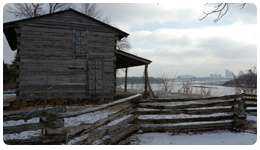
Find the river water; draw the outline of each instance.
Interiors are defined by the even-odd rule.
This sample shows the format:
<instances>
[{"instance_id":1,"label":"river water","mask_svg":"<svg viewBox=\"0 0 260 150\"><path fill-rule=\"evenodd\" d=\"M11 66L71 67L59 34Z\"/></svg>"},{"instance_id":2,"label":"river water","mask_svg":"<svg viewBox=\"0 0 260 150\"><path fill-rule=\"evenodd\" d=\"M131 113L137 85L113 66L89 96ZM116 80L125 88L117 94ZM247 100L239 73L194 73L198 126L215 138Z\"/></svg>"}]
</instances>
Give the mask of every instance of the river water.
<instances>
[{"instance_id":1,"label":"river water","mask_svg":"<svg viewBox=\"0 0 260 150\"><path fill-rule=\"evenodd\" d=\"M221 83L215 82L214 83L205 81L206 82L196 81L192 81L194 82L189 82L189 87L191 90L193 95L194 94L201 94L202 90L206 92L210 90L210 96L214 96L231 95L236 93L236 92L234 87L230 87L219 85ZM188 83L186 82L176 82L176 81L168 87L172 88L171 92L174 93L178 93L180 90L180 93L184 93L183 90L181 90L183 86L183 83ZM128 84L128 89L140 90L144 90L144 85L142 84ZM151 84L151 87L153 91L163 91L163 85L161 84ZM124 88L124 84L119 87Z\"/></svg>"}]
</instances>

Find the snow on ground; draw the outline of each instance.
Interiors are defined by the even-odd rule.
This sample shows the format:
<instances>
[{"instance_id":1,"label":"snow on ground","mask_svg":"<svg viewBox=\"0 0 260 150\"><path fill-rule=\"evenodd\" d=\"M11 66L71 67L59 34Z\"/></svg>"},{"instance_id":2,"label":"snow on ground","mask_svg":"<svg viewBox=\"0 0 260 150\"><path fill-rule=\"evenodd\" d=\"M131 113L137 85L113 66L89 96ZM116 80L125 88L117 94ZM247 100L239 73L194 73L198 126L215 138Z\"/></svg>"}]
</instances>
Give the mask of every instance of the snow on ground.
<instances>
[{"instance_id":1,"label":"snow on ground","mask_svg":"<svg viewBox=\"0 0 260 150\"><path fill-rule=\"evenodd\" d=\"M66 127L80 125L82 123L93 123L97 121L107 117L112 114L116 112L105 111L101 110L103 111L92 112L94 113L89 113L81 115L74 117L64 118L64 126Z\"/></svg>"},{"instance_id":2,"label":"snow on ground","mask_svg":"<svg viewBox=\"0 0 260 150\"><path fill-rule=\"evenodd\" d=\"M3 125L4 127L9 126L16 126L25 124L38 123L39 123L40 119L39 117L35 117L37 118L32 118L26 121L26 122L22 119L14 121L15 120L5 121L4 120Z\"/></svg>"},{"instance_id":3,"label":"snow on ground","mask_svg":"<svg viewBox=\"0 0 260 150\"><path fill-rule=\"evenodd\" d=\"M204 132L200 132L195 134L190 132L188 134L184 133L181 133L173 135L170 133L156 133L158 132L151 133L137 134L133 134L125 140L120 142L119 144L124 144L126 143L132 145L252 145L256 143L257 139L257 134L245 132L241 132L237 133L231 132L228 130L215 130L217 131ZM250 120L257 121L257 116L247 115L247 120ZM254 126L258 125L255 122Z\"/></svg>"},{"instance_id":4,"label":"snow on ground","mask_svg":"<svg viewBox=\"0 0 260 150\"><path fill-rule=\"evenodd\" d=\"M3 94L3 98L11 97L15 97L17 95L15 94Z\"/></svg>"},{"instance_id":5,"label":"snow on ground","mask_svg":"<svg viewBox=\"0 0 260 150\"><path fill-rule=\"evenodd\" d=\"M226 130L217 130L219 131L207 132L200 134L184 134L172 135L169 133L152 133L138 134L134 134L127 140L130 141L131 146L132 145L252 145L256 143L257 139L257 134L245 133L231 133L230 131Z\"/></svg>"},{"instance_id":6,"label":"snow on ground","mask_svg":"<svg viewBox=\"0 0 260 150\"><path fill-rule=\"evenodd\" d=\"M39 136L42 135L42 131L40 128L39 130L31 131L26 131L19 133L9 134L5 134L3 135L3 139L4 141L8 140L21 139L26 139Z\"/></svg>"}]
</instances>

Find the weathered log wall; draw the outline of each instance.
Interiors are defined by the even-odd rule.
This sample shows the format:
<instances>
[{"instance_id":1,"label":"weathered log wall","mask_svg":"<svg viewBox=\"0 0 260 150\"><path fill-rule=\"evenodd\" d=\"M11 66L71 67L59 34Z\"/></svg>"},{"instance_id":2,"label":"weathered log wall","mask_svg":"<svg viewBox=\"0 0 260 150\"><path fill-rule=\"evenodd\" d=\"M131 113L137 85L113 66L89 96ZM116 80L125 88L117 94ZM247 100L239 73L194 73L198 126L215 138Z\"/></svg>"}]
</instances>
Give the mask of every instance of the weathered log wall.
<instances>
[{"instance_id":1,"label":"weathered log wall","mask_svg":"<svg viewBox=\"0 0 260 150\"><path fill-rule=\"evenodd\" d=\"M58 13L48 16L30 20L24 22L20 22L15 29L17 37L17 49L19 70L17 76L17 101L12 104L13 108L16 108L33 105L35 100L45 98L46 92L46 74L48 74L48 87L54 86L48 90L48 98L59 102L59 103L68 104L70 100L87 99L104 99L113 100L115 92L116 82L116 68L115 63L116 59L115 55L116 45L119 35L114 29L104 25L91 19L72 11L67 11L69 12ZM101 59L103 62L102 94L93 96L88 94L88 59ZM80 30L87 31L87 56L84 58L80 58L74 57L73 42L73 30Z\"/></svg>"}]
</instances>

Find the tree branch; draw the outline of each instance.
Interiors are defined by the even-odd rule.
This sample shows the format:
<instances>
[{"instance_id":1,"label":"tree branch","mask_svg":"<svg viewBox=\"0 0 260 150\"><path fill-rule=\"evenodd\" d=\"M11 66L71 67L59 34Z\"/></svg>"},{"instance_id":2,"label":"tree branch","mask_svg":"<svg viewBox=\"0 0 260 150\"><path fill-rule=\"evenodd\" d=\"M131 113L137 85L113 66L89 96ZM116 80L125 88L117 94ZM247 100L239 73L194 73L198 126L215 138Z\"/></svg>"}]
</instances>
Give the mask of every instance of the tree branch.
<instances>
[{"instance_id":1,"label":"tree branch","mask_svg":"<svg viewBox=\"0 0 260 150\"><path fill-rule=\"evenodd\" d=\"M229 3L220 3L215 6L214 7L215 9L209 12L204 12L203 10L203 12L205 15L203 18L199 19L200 21L204 19L208 16L215 13L218 13L218 17L214 20L212 21L215 23L217 23L222 17L226 15L229 10ZM240 10L243 9L246 4L247 3L244 3L239 6L241 7ZM205 5L211 5L207 3L206 3Z\"/></svg>"}]
</instances>

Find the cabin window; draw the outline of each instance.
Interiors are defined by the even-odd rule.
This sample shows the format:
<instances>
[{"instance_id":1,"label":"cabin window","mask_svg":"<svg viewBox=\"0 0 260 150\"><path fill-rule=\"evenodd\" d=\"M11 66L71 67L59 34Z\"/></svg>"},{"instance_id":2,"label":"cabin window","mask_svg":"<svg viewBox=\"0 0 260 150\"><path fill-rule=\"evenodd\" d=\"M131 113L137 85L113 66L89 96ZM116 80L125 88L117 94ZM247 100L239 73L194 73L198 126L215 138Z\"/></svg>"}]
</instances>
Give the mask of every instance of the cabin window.
<instances>
[{"instance_id":1,"label":"cabin window","mask_svg":"<svg viewBox=\"0 0 260 150\"><path fill-rule=\"evenodd\" d=\"M102 94L103 71L103 61L99 59L93 59L88 61L88 73L89 83L88 82L89 89L88 87L89 91L89 94L92 95L98 94Z\"/></svg>"},{"instance_id":2,"label":"cabin window","mask_svg":"<svg viewBox=\"0 0 260 150\"><path fill-rule=\"evenodd\" d=\"M74 52L74 57L85 57L87 53L87 31L78 30L74 30L73 32L73 36Z\"/></svg>"}]
</instances>

